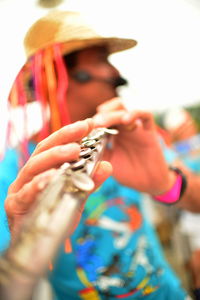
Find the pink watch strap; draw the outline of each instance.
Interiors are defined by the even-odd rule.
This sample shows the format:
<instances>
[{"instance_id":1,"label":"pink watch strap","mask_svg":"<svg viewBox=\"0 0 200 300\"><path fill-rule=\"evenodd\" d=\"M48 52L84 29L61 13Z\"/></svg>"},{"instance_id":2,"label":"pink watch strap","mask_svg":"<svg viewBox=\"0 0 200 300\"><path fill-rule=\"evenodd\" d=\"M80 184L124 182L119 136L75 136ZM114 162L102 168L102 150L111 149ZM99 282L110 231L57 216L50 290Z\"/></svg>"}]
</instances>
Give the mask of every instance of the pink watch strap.
<instances>
[{"instance_id":1,"label":"pink watch strap","mask_svg":"<svg viewBox=\"0 0 200 300\"><path fill-rule=\"evenodd\" d=\"M160 202L168 204L172 204L176 202L180 199L181 188L182 184L182 176L179 174L177 174L177 178L175 183L171 189L167 192L161 195L155 196L152 198Z\"/></svg>"}]
</instances>

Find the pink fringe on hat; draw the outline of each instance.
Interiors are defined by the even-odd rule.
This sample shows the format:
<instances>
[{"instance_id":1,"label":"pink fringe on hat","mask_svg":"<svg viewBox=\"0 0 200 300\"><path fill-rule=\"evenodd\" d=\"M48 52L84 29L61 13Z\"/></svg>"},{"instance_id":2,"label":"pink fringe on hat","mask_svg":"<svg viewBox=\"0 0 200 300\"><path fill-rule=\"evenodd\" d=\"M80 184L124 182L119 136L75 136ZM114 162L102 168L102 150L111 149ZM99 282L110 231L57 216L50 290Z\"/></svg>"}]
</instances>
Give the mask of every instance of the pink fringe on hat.
<instances>
[{"instance_id":1,"label":"pink fringe on hat","mask_svg":"<svg viewBox=\"0 0 200 300\"><path fill-rule=\"evenodd\" d=\"M63 60L59 44L55 44L55 45L39 51L35 55L30 58L20 71L17 76L13 85L9 96L9 100L12 108L19 107L19 106L23 109L24 127L23 141L19 141L18 149L19 148L21 160L19 165L21 166L25 163L30 155L28 152L28 142L34 137L28 137L26 124L29 122L26 112L27 103L34 101L38 101L42 110L42 127L36 138L38 142L45 138L53 132L70 123L69 113L67 107L68 76L66 66ZM10 121L8 134L10 135L12 128L12 119ZM33 82L33 90L32 92L29 84L31 79ZM9 147L9 136L7 142Z\"/></svg>"}]
</instances>

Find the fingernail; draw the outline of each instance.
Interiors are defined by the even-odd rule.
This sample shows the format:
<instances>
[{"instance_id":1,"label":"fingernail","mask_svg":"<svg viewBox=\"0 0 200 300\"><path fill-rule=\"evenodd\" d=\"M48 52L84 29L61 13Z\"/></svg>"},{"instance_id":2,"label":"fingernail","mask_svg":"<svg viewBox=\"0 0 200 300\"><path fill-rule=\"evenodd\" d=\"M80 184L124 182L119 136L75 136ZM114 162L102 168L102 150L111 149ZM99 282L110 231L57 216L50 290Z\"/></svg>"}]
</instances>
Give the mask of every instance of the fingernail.
<instances>
[{"instance_id":1,"label":"fingernail","mask_svg":"<svg viewBox=\"0 0 200 300\"><path fill-rule=\"evenodd\" d=\"M94 126L94 122L92 118L87 118L85 121L87 122L89 129L89 130L93 128Z\"/></svg>"},{"instance_id":2,"label":"fingernail","mask_svg":"<svg viewBox=\"0 0 200 300\"><path fill-rule=\"evenodd\" d=\"M37 186L38 188L38 190L43 190L49 181L50 180L45 179L45 180L40 181Z\"/></svg>"},{"instance_id":3,"label":"fingernail","mask_svg":"<svg viewBox=\"0 0 200 300\"><path fill-rule=\"evenodd\" d=\"M132 121L132 117L131 114L127 113L122 117L122 121L125 123Z\"/></svg>"},{"instance_id":4,"label":"fingernail","mask_svg":"<svg viewBox=\"0 0 200 300\"><path fill-rule=\"evenodd\" d=\"M96 125L101 125L99 126L104 125L105 122L103 116L100 114L99 114L95 116L94 117L93 119Z\"/></svg>"},{"instance_id":5,"label":"fingernail","mask_svg":"<svg viewBox=\"0 0 200 300\"><path fill-rule=\"evenodd\" d=\"M93 119L92 118L88 118L84 120L90 123L94 122L93 121Z\"/></svg>"},{"instance_id":6,"label":"fingernail","mask_svg":"<svg viewBox=\"0 0 200 300\"><path fill-rule=\"evenodd\" d=\"M40 180L37 185L37 186L39 190L43 190L48 184L55 174L56 174L57 170L55 169L51 169L47 171L43 174L42 173L40 177L39 181Z\"/></svg>"}]
</instances>

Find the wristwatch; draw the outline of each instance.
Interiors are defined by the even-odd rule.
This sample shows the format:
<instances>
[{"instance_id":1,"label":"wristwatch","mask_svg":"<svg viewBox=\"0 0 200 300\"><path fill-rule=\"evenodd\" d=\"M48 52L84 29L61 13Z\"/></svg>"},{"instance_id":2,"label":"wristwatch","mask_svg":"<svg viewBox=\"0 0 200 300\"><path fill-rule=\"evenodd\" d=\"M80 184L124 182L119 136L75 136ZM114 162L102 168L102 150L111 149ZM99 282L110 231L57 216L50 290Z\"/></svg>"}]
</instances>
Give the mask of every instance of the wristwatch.
<instances>
[{"instance_id":1,"label":"wristwatch","mask_svg":"<svg viewBox=\"0 0 200 300\"><path fill-rule=\"evenodd\" d=\"M178 202L180 200L184 193L186 189L187 185L187 178L179 168L171 166L169 166L169 169L175 172L176 172L177 176L176 180L174 184L170 190L163 194L156 196L153 197L154 200L167 204L174 204Z\"/></svg>"}]
</instances>

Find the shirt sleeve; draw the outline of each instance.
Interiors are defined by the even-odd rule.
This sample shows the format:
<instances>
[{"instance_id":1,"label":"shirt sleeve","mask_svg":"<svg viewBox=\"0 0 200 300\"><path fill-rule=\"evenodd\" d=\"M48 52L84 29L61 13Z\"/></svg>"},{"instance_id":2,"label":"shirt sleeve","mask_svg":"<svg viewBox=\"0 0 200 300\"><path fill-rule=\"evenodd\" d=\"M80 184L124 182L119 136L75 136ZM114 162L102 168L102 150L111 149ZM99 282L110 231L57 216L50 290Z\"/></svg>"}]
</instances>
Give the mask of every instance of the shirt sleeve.
<instances>
[{"instance_id":1,"label":"shirt sleeve","mask_svg":"<svg viewBox=\"0 0 200 300\"><path fill-rule=\"evenodd\" d=\"M2 253L8 247L10 239L10 233L6 214L4 206L9 186L16 177L17 176L18 168L17 158L16 151L14 150L8 150L5 155L4 159L0 162L0 253Z\"/></svg>"}]
</instances>

